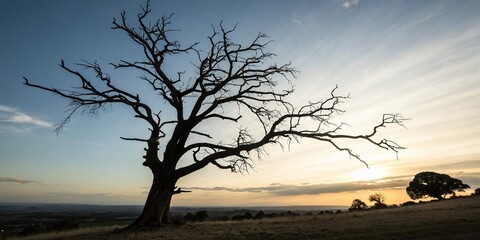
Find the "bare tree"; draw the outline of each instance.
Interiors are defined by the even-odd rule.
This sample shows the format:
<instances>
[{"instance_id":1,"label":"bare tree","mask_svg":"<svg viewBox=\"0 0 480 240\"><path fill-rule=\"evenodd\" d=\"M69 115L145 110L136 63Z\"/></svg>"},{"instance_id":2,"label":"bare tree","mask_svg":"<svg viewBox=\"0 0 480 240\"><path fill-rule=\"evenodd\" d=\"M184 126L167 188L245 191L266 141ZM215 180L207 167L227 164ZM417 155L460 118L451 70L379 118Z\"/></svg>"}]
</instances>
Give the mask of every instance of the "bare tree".
<instances>
[{"instance_id":1,"label":"bare tree","mask_svg":"<svg viewBox=\"0 0 480 240\"><path fill-rule=\"evenodd\" d=\"M374 204L373 208L385 208L388 206L385 203L385 199L386 199L384 194L382 193L374 193L370 195L369 196L369 200L370 202L374 202Z\"/></svg>"},{"instance_id":2,"label":"bare tree","mask_svg":"<svg viewBox=\"0 0 480 240\"><path fill-rule=\"evenodd\" d=\"M108 104L126 105L133 111L135 117L145 121L149 130L149 135L142 138L134 137L122 137L123 140L144 142L146 146L143 165L149 168L153 175L153 181L142 213L131 226L159 225L168 222L168 214L172 195L185 191L175 185L179 179L205 167L210 164L234 172L248 171L253 165L251 151L261 153L265 145L287 143L298 138L307 138L330 144L338 150L347 152L350 156L366 163L349 148L339 144L337 140L344 139L363 140L378 147L396 152L403 148L389 139L374 140L379 129L391 124L401 124L405 120L398 114L385 114L378 125L372 127L372 131L363 135L351 135L339 133L344 124L334 124L332 117L343 112L338 105L349 96L338 95L335 87L328 98L297 107L286 99L293 93L293 86L279 90L279 81L290 82L298 72L289 64L281 65L267 64L275 55L265 49L270 42L265 35L260 33L249 44L243 45L235 42L230 38L235 28L227 29L221 24L208 36L208 48L202 52L197 43L184 47L176 40L171 40L171 16L165 16L155 21L146 20L151 11L148 2L138 17L138 27L130 26L123 11L119 20L114 19L112 28L126 33L143 51L145 59L138 61L122 61L112 65L118 69L132 69L142 73L141 79L166 103L154 105L146 103L139 94L120 88L110 76L104 72L96 62L81 62L80 66L88 68L96 74L96 78L90 79L61 61L60 67L73 75L79 86L66 90L35 84L24 78L25 85L51 92L69 100L70 108L66 118L58 125L57 132L65 125L78 110L96 113ZM184 71L171 77L167 72L164 64L168 57L183 54L194 56L196 71L190 81L184 78ZM237 125L238 130L232 142L227 139L221 139L201 129L215 122L221 121ZM244 128L245 119L253 119L262 128L260 133ZM161 110L174 111L173 115L161 114ZM187 165L178 166L179 160L190 161ZM236 109L233 114L229 109Z\"/></svg>"}]
</instances>

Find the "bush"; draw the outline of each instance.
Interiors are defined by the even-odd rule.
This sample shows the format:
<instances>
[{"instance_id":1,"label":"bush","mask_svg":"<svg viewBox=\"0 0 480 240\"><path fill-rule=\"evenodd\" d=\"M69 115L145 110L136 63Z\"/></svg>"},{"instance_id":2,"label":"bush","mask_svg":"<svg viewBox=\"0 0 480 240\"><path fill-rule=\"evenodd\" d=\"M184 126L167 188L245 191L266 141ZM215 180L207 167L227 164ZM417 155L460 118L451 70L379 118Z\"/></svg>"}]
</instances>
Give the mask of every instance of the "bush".
<instances>
[{"instance_id":1,"label":"bush","mask_svg":"<svg viewBox=\"0 0 480 240\"><path fill-rule=\"evenodd\" d=\"M403 203L402 202L401 206L409 206L414 205L417 203L413 201L408 201Z\"/></svg>"},{"instance_id":2,"label":"bush","mask_svg":"<svg viewBox=\"0 0 480 240\"><path fill-rule=\"evenodd\" d=\"M213 220L218 221L227 221L231 219L227 216L223 215L222 216L218 216L213 219Z\"/></svg>"},{"instance_id":3,"label":"bush","mask_svg":"<svg viewBox=\"0 0 480 240\"><path fill-rule=\"evenodd\" d=\"M207 211L199 211L195 214L194 219L194 221L197 222L205 221L206 220L208 216Z\"/></svg>"},{"instance_id":4,"label":"bush","mask_svg":"<svg viewBox=\"0 0 480 240\"><path fill-rule=\"evenodd\" d=\"M233 216L231 220L234 221L238 221L245 220L245 216L243 215L237 215Z\"/></svg>"},{"instance_id":5,"label":"bush","mask_svg":"<svg viewBox=\"0 0 480 240\"><path fill-rule=\"evenodd\" d=\"M253 219L253 215L249 212L247 212L244 214L244 218L247 219Z\"/></svg>"},{"instance_id":6,"label":"bush","mask_svg":"<svg viewBox=\"0 0 480 240\"><path fill-rule=\"evenodd\" d=\"M270 214L266 214L265 217L268 218L274 218L279 217L279 214L277 213L268 213Z\"/></svg>"},{"instance_id":7,"label":"bush","mask_svg":"<svg viewBox=\"0 0 480 240\"><path fill-rule=\"evenodd\" d=\"M254 219L262 219L266 216L264 212L263 211L259 211L254 217Z\"/></svg>"},{"instance_id":8,"label":"bush","mask_svg":"<svg viewBox=\"0 0 480 240\"><path fill-rule=\"evenodd\" d=\"M195 216L191 213L187 213L184 217L184 222L193 222L195 220Z\"/></svg>"}]
</instances>

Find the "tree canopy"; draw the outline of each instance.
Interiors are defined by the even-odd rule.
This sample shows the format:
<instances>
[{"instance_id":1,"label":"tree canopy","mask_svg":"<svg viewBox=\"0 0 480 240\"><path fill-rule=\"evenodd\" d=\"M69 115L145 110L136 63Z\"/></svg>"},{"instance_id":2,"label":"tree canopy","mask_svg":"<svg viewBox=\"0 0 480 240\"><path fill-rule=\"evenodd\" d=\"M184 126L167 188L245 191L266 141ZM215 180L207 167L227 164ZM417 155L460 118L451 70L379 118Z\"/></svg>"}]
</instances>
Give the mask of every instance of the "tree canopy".
<instances>
[{"instance_id":1,"label":"tree canopy","mask_svg":"<svg viewBox=\"0 0 480 240\"><path fill-rule=\"evenodd\" d=\"M352 202L351 207L347 210L352 211L357 211L364 210L368 209L368 207L366 203L359 199L354 199Z\"/></svg>"},{"instance_id":2,"label":"tree canopy","mask_svg":"<svg viewBox=\"0 0 480 240\"><path fill-rule=\"evenodd\" d=\"M434 172L427 171L416 174L414 178L406 189L407 194L414 200L429 197L439 199L444 199L447 195L451 194L455 194L455 191L464 192L464 190L470 188L470 186L463 183L460 179L453 178L446 174L442 174Z\"/></svg>"},{"instance_id":3,"label":"tree canopy","mask_svg":"<svg viewBox=\"0 0 480 240\"><path fill-rule=\"evenodd\" d=\"M373 208L385 208L388 206L385 203L385 199L386 199L384 194L380 193L374 193L369 196L369 200L370 202L374 202L374 204Z\"/></svg>"}]
</instances>

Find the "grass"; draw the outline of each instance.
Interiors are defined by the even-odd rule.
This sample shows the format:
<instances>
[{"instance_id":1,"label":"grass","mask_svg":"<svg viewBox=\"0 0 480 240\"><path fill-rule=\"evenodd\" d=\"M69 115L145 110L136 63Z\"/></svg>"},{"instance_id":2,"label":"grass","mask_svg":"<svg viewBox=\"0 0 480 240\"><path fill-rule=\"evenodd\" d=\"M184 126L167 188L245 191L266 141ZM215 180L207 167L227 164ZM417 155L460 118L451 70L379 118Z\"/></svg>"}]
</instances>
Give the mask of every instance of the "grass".
<instances>
[{"instance_id":1,"label":"grass","mask_svg":"<svg viewBox=\"0 0 480 240\"><path fill-rule=\"evenodd\" d=\"M80 230L76 233L71 232L70 235L59 235L64 233L50 234L51 239L113 239L263 239L366 239L370 240L381 239L480 239L480 197L468 197L427 203L404 207L358 212L352 212L337 214L275 218L271 219L218 222L206 222L169 226L153 229L143 229L132 232L113 232L114 227L106 228L97 228ZM37 236L28 239L50 239Z\"/></svg>"},{"instance_id":2,"label":"grass","mask_svg":"<svg viewBox=\"0 0 480 240\"><path fill-rule=\"evenodd\" d=\"M44 233L23 237L15 237L7 238L7 240L39 240L56 239L73 238L71 237L86 236L86 235L90 236L106 234L113 232L116 229L121 228L124 226L114 225L109 226L95 227L89 227L66 231L58 232L50 232Z\"/></svg>"}]
</instances>

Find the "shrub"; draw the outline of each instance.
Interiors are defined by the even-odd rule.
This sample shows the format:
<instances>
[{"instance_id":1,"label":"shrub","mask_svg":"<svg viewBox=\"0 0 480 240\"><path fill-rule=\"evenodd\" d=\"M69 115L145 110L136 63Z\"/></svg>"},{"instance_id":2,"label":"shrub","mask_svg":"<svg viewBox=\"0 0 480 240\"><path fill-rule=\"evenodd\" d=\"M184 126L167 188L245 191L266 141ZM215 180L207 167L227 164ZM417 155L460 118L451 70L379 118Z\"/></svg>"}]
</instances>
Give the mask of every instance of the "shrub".
<instances>
[{"instance_id":1,"label":"shrub","mask_svg":"<svg viewBox=\"0 0 480 240\"><path fill-rule=\"evenodd\" d=\"M247 219L253 219L253 215L249 212L247 212L244 214L244 218Z\"/></svg>"},{"instance_id":2,"label":"shrub","mask_svg":"<svg viewBox=\"0 0 480 240\"><path fill-rule=\"evenodd\" d=\"M192 222L196 219L195 218L194 214L191 213L187 213L184 217L184 222Z\"/></svg>"},{"instance_id":3,"label":"shrub","mask_svg":"<svg viewBox=\"0 0 480 240\"><path fill-rule=\"evenodd\" d=\"M195 214L194 219L194 221L199 222L204 221L206 220L208 216L207 211L199 211Z\"/></svg>"},{"instance_id":4,"label":"shrub","mask_svg":"<svg viewBox=\"0 0 480 240\"><path fill-rule=\"evenodd\" d=\"M233 216L231 220L234 221L240 221L245 219L245 216L243 215L237 215Z\"/></svg>"},{"instance_id":5,"label":"shrub","mask_svg":"<svg viewBox=\"0 0 480 240\"><path fill-rule=\"evenodd\" d=\"M403 203L402 202L401 206L409 206L414 205L417 203L413 201L408 201Z\"/></svg>"},{"instance_id":6,"label":"shrub","mask_svg":"<svg viewBox=\"0 0 480 240\"><path fill-rule=\"evenodd\" d=\"M266 216L264 212L263 211L259 211L254 217L254 219L262 219Z\"/></svg>"}]
</instances>

